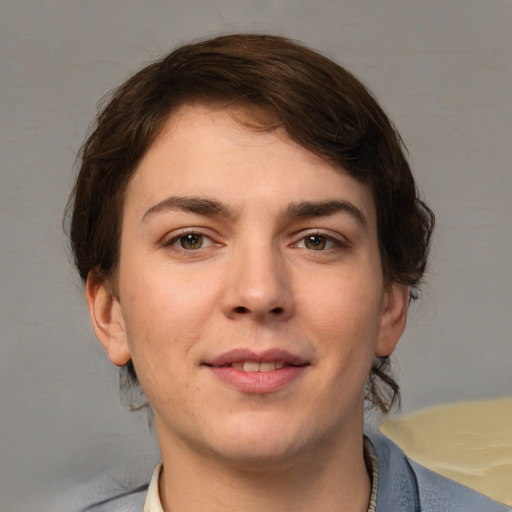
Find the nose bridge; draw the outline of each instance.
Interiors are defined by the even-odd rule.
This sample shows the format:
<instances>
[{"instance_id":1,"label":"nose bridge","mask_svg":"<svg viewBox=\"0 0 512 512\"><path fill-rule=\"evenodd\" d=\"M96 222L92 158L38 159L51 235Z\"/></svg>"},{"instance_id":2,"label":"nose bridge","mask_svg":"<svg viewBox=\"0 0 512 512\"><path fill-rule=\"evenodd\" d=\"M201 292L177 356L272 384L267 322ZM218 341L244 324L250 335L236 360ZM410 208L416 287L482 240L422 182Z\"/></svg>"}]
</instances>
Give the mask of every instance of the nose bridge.
<instances>
[{"instance_id":1,"label":"nose bridge","mask_svg":"<svg viewBox=\"0 0 512 512\"><path fill-rule=\"evenodd\" d=\"M250 315L261 319L267 316L284 318L293 313L293 300L291 290L291 284L284 257L279 247L271 241L251 240L249 236L245 241L238 244L233 250L231 265L229 270L231 274L225 291L224 306L227 315Z\"/></svg>"}]
</instances>

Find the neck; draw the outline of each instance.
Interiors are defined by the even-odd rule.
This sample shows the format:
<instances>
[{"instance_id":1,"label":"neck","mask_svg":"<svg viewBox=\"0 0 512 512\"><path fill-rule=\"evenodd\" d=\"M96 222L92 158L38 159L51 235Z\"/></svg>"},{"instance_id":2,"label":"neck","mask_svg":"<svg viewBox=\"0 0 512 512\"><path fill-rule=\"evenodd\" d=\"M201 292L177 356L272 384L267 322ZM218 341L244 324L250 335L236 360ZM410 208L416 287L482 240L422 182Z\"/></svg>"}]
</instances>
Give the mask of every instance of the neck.
<instances>
[{"instance_id":1,"label":"neck","mask_svg":"<svg viewBox=\"0 0 512 512\"><path fill-rule=\"evenodd\" d=\"M190 512L200 510L211 512L241 511L246 512L276 511L283 512L300 512L321 510L325 512L367 512L371 486L364 462L362 428L352 436L345 436L324 446L315 446L307 452L285 460L232 462L200 450L192 450L175 438L167 446L162 443L163 470L160 480L160 498L165 512Z\"/></svg>"}]
</instances>

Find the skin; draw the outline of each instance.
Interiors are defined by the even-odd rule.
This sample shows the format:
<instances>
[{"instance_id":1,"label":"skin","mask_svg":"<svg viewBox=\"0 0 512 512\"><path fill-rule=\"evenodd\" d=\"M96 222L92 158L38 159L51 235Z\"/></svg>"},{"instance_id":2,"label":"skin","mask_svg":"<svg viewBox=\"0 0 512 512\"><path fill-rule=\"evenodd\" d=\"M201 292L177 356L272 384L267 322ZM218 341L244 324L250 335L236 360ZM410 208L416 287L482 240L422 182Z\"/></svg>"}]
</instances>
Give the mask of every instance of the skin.
<instances>
[{"instance_id":1,"label":"skin","mask_svg":"<svg viewBox=\"0 0 512 512\"><path fill-rule=\"evenodd\" d=\"M385 286L380 263L375 207L370 190L347 173L292 142L283 132L259 133L238 124L226 109L197 105L183 107L171 119L146 153L126 191L116 298L108 284L88 279L87 299L95 331L114 364L122 365L132 358L141 384L153 408L164 467L159 487L164 510L291 510L367 510L370 486L362 455L363 389L375 355L390 355L405 327L409 289L397 283ZM218 377L207 363L236 348L259 353L278 348L299 357L304 364L295 377L271 392L248 392ZM314 214L307 205L336 205Z\"/></svg>"}]
</instances>

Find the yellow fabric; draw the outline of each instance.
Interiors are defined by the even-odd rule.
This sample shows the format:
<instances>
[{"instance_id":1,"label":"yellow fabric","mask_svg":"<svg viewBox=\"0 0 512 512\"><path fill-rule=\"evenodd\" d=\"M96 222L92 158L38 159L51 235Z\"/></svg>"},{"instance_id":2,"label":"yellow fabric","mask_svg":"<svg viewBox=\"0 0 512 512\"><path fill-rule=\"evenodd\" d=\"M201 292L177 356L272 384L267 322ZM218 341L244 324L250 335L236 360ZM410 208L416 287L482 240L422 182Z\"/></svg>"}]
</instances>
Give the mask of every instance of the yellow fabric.
<instances>
[{"instance_id":1,"label":"yellow fabric","mask_svg":"<svg viewBox=\"0 0 512 512\"><path fill-rule=\"evenodd\" d=\"M452 404L429 409L404 417L385 420L381 426L381 431L399 445L410 458L434 471L474 489L496 500L512 506L512 398L500 399Z\"/></svg>"}]
</instances>

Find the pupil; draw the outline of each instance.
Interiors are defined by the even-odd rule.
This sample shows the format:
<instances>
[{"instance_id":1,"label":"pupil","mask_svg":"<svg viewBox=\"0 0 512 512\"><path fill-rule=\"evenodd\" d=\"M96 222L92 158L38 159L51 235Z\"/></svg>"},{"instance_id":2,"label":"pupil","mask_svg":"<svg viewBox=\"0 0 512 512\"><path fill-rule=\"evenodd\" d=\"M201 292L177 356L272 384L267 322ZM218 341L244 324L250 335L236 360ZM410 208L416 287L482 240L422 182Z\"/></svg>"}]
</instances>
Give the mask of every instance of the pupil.
<instances>
[{"instance_id":1,"label":"pupil","mask_svg":"<svg viewBox=\"0 0 512 512\"><path fill-rule=\"evenodd\" d=\"M326 242L325 238L324 238L320 236L310 236L308 237L307 238L307 243L306 245L313 249L321 249L325 247Z\"/></svg>"},{"instance_id":2,"label":"pupil","mask_svg":"<svg viewBox=\"0 0 512 512\"><path fill-rule=\"evenodd\" d=\"M188 234L182 238L181 243L182 247L186 249L196 249L201 247L202 243L202 236L197 234Z\"/></svg>"}]
</instances>

